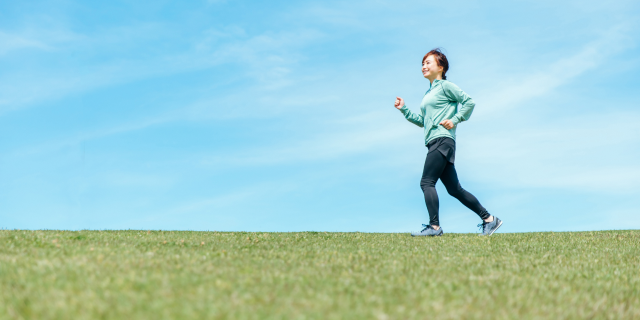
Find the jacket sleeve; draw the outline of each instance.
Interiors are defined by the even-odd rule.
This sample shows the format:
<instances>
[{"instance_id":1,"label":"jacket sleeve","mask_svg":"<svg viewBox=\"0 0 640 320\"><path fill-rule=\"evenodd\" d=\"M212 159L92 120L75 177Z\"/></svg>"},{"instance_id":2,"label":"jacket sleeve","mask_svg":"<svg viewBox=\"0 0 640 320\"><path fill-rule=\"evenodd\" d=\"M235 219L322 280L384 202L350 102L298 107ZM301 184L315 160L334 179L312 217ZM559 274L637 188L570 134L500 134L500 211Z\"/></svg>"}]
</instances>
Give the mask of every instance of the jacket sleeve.
<instances>
[{"instance_id":1,"label":"jacket sleeve","mask_svg":"<svg viewBox=\"0 0 640 320\"><path fill-rule=\"evenodd\" d=\"M450 120L453 122L454 126L461 122L469 119L475 107L475 103L470 96L463 91L456 85L448 81L443 88L447 96L448 97L461 104L461 106L456 113Z\"/></svg>"},{"instance_id":2,"label":"jacket sleeve","mask_svg":"<svg viewBox=\"0 0 640 320\"><path fill-rule=\"evenodd\" d=\"M400 110L408 121L420 127L424 127L424 116L421 108L421 114L417 114L413 112L406 107L404 104Z\"/></svg>"}]
</instances>

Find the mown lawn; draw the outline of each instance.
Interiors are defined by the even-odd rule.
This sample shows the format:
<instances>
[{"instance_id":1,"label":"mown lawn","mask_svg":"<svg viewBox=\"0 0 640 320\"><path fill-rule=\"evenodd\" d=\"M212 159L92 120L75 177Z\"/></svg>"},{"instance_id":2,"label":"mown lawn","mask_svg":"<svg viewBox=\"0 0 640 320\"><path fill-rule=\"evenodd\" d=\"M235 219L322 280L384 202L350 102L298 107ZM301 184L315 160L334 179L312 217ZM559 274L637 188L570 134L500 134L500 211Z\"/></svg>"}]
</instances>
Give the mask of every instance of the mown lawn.
<instances>
[{"instance_id":1,"label":"mown lawn","mask_svg":"<svg viewBox=\"0 0 640 320\"><path fill-rule=\"evenodd\" d=\"M436 238L413 238L406 234L330 233L251 233L140 231L35 231L1 230L0 238L0 319L436 319L640 319L640 231L606 231L600 232L495 234L491 237L481 237L471 234L449 234Z\"/></svg>"}]
</instances>

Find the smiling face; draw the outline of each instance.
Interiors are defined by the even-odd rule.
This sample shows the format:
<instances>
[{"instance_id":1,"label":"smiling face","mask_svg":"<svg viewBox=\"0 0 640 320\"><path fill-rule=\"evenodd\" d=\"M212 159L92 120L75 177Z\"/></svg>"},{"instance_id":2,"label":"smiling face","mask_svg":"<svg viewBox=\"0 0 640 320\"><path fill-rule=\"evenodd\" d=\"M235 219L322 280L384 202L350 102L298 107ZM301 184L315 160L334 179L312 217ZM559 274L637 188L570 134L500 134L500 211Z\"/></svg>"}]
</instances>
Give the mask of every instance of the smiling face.
<instances>
[{"instance_id":1,"label":"smiling face","mask_svg":"<svg viewBox=\"0 0 640 320\"><path fill-rule=\"evenodd\" d=\"M438 66L438 65L433 55L429 55L423 62L422 71L424 77L429 79L433 81L433 80L438 78L438 75L442 76L443 68L442 66Z\"/></svg>"}]
</instances>

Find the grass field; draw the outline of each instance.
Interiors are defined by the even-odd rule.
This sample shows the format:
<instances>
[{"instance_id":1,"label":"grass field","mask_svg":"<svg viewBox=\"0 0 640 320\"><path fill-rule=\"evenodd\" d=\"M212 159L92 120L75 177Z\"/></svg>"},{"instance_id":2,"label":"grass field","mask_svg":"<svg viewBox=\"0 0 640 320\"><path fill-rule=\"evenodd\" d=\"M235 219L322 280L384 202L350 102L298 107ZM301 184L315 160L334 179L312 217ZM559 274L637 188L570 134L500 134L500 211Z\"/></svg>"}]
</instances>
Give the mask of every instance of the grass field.
<instances>
[{"instance_id":1,"label":"grass field","mask_svg":"<svg viewBox=\"0 0 640 320\"><path fill-rule=\"evenodd\" d=\"M640 231L606 231L600 232L495 234L491 237L481 237L471 234L449 234L436 238L413 238L406 234L328 233L244 233L144 231L35 231L1 230L0 235L0 319L430 319L640 319Z\"/></svg>"}]
</instances>

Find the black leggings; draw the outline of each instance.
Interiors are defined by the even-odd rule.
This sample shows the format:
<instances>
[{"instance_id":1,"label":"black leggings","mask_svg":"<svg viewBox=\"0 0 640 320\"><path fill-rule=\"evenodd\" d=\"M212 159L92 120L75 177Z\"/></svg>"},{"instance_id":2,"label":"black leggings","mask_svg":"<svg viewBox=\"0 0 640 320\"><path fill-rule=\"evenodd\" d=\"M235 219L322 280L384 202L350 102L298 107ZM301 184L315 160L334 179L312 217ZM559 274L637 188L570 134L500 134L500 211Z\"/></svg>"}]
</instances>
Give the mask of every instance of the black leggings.
<instances>
[{"instance_id":1,"label":"black leggings","mask_svg":"<svg viewBox=\"0 0 640 320\"><path fill-rule=\"evenodd\" d=\"M424 193L425 201L430 217L430 224L439 226L439 201L435 186L436 182L440 179L446 188L449 194L457 199L464 205L476 213L481 219L486 219L491 216L484 207L478 202L477 198L462 188L458 179L454 164L449 162L442 153L437 150L430 151L426 158L422 177L420 185Z\"/></svg>"}]
</instances>

